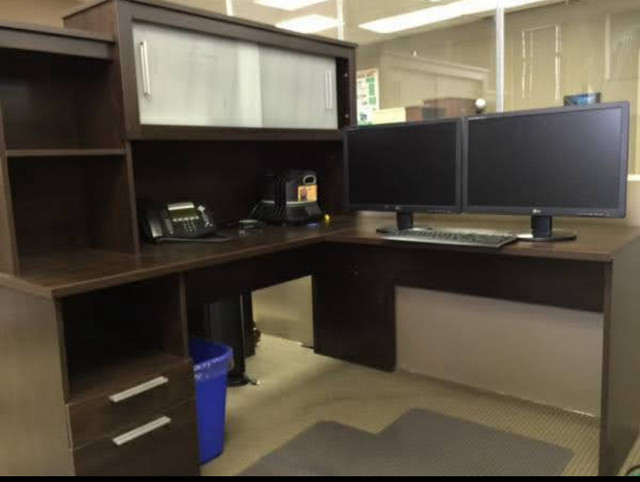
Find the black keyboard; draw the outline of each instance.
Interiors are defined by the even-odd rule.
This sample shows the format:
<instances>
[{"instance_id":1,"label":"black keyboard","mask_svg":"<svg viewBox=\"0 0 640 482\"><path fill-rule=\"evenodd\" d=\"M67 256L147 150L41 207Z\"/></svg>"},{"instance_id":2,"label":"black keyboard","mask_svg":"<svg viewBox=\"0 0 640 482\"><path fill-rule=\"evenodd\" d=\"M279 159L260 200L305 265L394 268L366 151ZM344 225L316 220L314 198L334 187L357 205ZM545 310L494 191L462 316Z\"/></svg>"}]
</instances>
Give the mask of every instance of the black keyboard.
<instances>
[{"instance_id":1,"label":"black keyboard","mask_svg":"<svg viewBox=\"0 0 640 482\"><path fill-rule=\"evenodd\" d=\"M459 230L449 229L426 229L414 228L416 229L398 230L385 230L381 232L384 239L388 240L443 245L468 246L498 249L508 244L515 242L518 238L510 234L485 231Z\"/></svg>"}]
</instances>

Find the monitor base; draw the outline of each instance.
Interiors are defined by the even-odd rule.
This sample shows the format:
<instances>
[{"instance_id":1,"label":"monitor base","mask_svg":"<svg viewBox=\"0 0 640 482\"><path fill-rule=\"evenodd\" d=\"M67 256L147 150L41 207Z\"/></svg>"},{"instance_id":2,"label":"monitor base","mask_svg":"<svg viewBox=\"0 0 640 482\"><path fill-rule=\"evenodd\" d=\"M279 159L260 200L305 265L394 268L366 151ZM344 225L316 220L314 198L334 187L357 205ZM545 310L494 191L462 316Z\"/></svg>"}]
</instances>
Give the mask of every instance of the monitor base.
<instances>
[{"instance_id":1,"label":"monitor base","mask_svg":"<svg viewBox=\"0 0 640 482\"><path fill-rule=\"evenodd\" d=\"M550 216L531 216L531 233L517 235L519 240L529 242L552 242L571 241L577 239L577 233L572 231L553 230L553 218Z\"/></svg>"},{"instance_id":2,"label":"monitor base","mask_svg":"<svg viewBox=\"0 0 640 482\"><path fill-rule=\"evenodd\" d=\"M577 239L577 233L570 231L553 231L550 236L536 236L532 233L524 234L520 234L516 235L520 241L533 242L550 242L571 241Z\"/></svg>"},{"instance_id":3,"label":"monitor base","mask_svg":"<svg viewBox=\"0 0 640 482\"><path fill-rule=\"evenodd\" d=\"M395 234L399 230L397 226L386 226L375 229L378 234L391 235ZM432 231L434 228L426 227L413 227L411 228L401 230L404 231L419 232Z\"/></svg>"},{"instance_id":4,"label":"monitor base","mask_svg":"<svg viewBox=\"0 0 640 482\"><path fill-rule=\"evenodd\" d=\"M396 226L389 226L376 229L377 233L382 234L393 234L397 231L404 231L408 230L421 231L431 230L433 228L426 227L422 228L414 227L414 214L405 212L400 213L396 213Z\"/></svg>"}]
</instances>

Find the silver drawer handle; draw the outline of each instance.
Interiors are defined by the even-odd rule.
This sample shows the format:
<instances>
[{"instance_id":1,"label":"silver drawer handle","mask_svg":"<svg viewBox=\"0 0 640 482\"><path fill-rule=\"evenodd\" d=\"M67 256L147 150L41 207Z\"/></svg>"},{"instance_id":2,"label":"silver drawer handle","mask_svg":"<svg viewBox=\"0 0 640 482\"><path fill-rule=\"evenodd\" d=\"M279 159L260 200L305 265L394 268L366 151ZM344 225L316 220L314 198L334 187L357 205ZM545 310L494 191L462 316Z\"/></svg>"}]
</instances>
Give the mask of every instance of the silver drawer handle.
<instances>
[{"instance_id":1,"label":"silver drawer handle","mask_svg":"<svg viewBox=\"0 0 640 482\"><path fill-rule=\"evenodd\" d=\"M333 71L329 70L325 72L325 90L326 110L332 110L334 105L333 92L333 80L334 76Z\"/></svg>"},{"instance_id":2,"label":"silver drawer handle","mask_svg":"<svg viewBox=\"0 0 640 482\"><path fill-rule=\"evenodd\" d=\"M168 417L164 416L158 419L140 427L112 439L112 442L117 446L122 446L143 436L161 428L170 424L172 420Z\"/></svg>"},{"instance_id":3,"label":"silver drawer handle","mask_svg":"<svg viewBox=\"0 0 640 482\"><path fill-rule=\"evenodd\" d=\"M163 376L157 378L144 383L108 397L111 402L115 403L119 403L124 401L128 399L139 395L166 384L169 383L169 379Z\"/></svg>"},{"instance_id":4,"label":"silver drawer handle","mask_svg":"<svg viewBox=\"0 0 640 482\"><path fill-rule=\"evenodd\" d=\"M143 91L143 95L149 97L151 96L151 86L149 64L148 49L148 45L146 41L142 41L139 45L141 64L142 75Z\"/></svg>"}]
</instances>

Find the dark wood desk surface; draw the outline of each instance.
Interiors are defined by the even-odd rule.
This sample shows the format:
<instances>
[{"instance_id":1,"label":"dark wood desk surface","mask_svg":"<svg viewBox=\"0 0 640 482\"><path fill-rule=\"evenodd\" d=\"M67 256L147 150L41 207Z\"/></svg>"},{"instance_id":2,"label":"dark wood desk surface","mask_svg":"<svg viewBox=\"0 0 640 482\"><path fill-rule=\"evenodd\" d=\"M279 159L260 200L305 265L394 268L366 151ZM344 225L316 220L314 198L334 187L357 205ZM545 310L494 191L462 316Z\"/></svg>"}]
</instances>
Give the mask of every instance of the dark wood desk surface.
<instances>
[{"instance_id":1,"label":"dark wood desk surface","mask_svg":"<svg viewBox=\"0 0 640 482\"><path fill-rule=\"evenodd\" d=\"M333 219L331 223L299 227L270 227L239 237L229 244L198 244L194 243L145 245L140 256L89 249L83 249L53 254L25 256L20 276L0 274L0 285L21 291L52 299L170 274L177 273L298 248L324 242L328 242L416 248L416 244L384 241L376 232L376 227L392 224L394 220L388 217L342 216ZM567 226L579 231L578 241L546 244L517 243L504 248L498 253L507 256L566 259L611 263L616 253L640 235L640 229L611 224L582 223L564 222ZM429 226L468 229L488 229L502 231L523 232L528 229L526 221L512 222L479 221L462 216L460 220L449 218L428 220ZM496 252L489 250L451 246L417 245L423 249L468 252Z\"/></svg>"},{"instance_id":2,"label":"dark wood desk surface","mask_svg":"<svg viewBox=\"0 0 640 482\"><path fill-rule=\"evenodd\" d=\"M611 262L618 251L640 235L640 228L628 227L609 221L597 223L566 219L558 223L558 227L578 231L578 239L570 242L536 243L519 242L506 246L499 251L500 255L564 259L603 262ZM335 242L377 245L393 245L397 247L416 247L415 243L392 242L384 240L376 231L377 227L393 225L394 220L384 216L362 216L354 220L354 229L337 232L327 236L326 240ZM524 233L530 230L527 220L492 221L480 220L476 217L459 216L455 218L449 216L443 219L434 218L415 221L417 226L427 226L437 228L480 230L487 230L512 233ZM426 249L484 252L496 253L492 250L455 246L433 245L417 245Z\"/></svg>"},{"instance_id":3,"label":"dark wood desk surface","mask_svg":"<svg viewBox=\"0 0 640 482\"><path fill-rule=\"evenodd\" d=\"M244 236L239 236L237 231L224 231L236 238L232 242L223 244L173 243L155 245L144 244L140 256L91 249L79 249L51 254L25 256L20 275L14 276L0 273L0 285L47 298L59 298L103 288L240 260L298 248L322 242L327 235L354 227L354 220L351 216L335 218L331 223L296 227L269 227L251 232Z\"/></svg>"}]
</instances>

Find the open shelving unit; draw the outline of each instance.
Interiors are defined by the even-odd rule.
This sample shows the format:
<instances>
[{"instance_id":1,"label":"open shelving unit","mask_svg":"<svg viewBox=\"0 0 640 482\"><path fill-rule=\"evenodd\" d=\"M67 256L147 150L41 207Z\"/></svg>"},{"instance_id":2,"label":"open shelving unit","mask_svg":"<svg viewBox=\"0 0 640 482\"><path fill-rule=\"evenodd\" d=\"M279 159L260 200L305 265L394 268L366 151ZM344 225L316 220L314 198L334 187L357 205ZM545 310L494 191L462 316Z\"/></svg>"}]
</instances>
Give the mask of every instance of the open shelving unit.
<instances>
[{"instance_id":1,"label":"open shelving unit","mask_svg":"<svg viewBox=\"0 0 640 482\"><path fill-rule=\"evenodd\" d=\"M127 156L122 127L122 106L112 98L117 90L110 81L114 72L113 55L115 42L112 36L105 34L0 23L0 61L3 67L0 77L0 176L3 189L0 193L0 240L5 247L0 258L0 271L17 275L25 257L35 252L51 252L85 247L133 253L137 252L137 233L134 228L133 208L127 200L132 198L131 161Z\"/></svg>"},{"instance_id":2,"label":"open shelving unit","mask_svg":"<svg viewBox=\"0 0 640 482\"><path fill-rule=\"evenodd\" d=\"M73 402L105 389L113 388L153 373L160 367L165 368L181 362L188 356L183 306L180 297L180 279L175 275L69 297L62 301L68 384L68 399Z\"/></svg>"}]
</instances>

